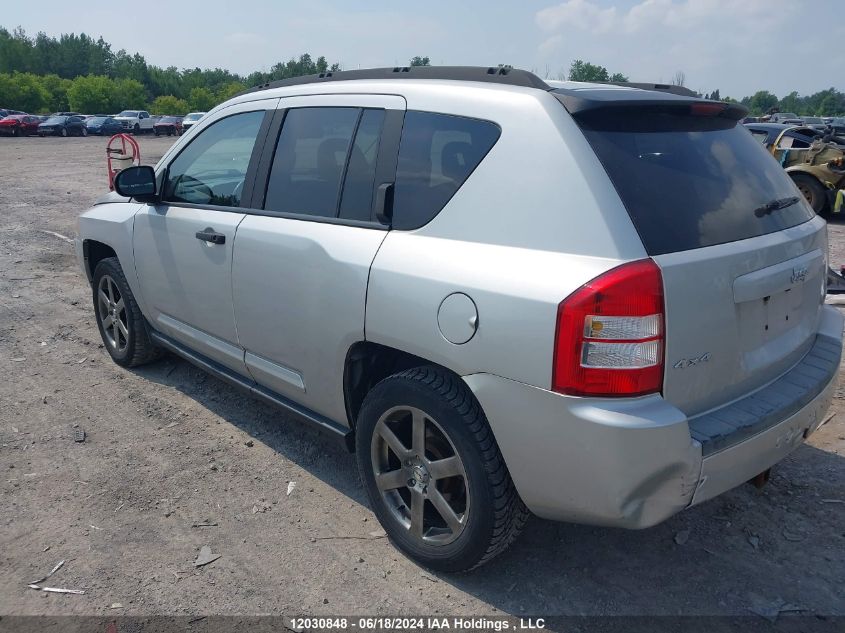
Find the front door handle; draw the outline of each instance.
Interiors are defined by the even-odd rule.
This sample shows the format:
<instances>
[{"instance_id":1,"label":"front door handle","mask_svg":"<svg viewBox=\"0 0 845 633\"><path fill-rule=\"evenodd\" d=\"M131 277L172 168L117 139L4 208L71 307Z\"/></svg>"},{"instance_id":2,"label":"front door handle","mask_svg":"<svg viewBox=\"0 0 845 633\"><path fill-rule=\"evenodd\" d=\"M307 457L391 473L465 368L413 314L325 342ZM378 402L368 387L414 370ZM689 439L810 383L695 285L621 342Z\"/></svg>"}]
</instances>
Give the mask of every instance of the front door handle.
<instances>
[{"instance_id":1,"label":"front door handle","mask_svg":"<svg viewBox=\"0 0 845 633\"><path fill-rule=\"evenodd\" d=\"M213 229L209 227L201 231L196 232L195 237L200 240L213 244L224 244L226 239L225 235L217 232Z\"/></svg>"}]
</instances>

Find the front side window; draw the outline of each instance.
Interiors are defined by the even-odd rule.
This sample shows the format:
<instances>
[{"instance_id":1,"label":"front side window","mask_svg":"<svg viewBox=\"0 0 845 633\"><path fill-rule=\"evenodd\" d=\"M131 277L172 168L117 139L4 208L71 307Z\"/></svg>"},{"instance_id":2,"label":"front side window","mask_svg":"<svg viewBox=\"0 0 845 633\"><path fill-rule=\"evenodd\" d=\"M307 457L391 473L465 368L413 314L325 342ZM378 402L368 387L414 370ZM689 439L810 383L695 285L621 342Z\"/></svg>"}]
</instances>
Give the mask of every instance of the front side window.
<instances>
[{"instance_id":1,"label":"front side window","mask_svg":"<svg viewBox=\"0 0 845 633\"><path fill-rule=\"evenodd\" d=\"M400 229L419 228L436 216L463 184L500 137L500 129L496 124L486 121L464 117L417 111L408 111L405 116L399 152L394 196L393 227Z\"/></svg>"},{"instance_id":2,"label":"front side window","mask_svg":"<svg viewBox=\"0 0 845 633\"><path fill-rule=\"evenodd\" d=\"M245 178L257 136L264 116L264 111L256 111L229 116L214 123L203 130L170 164L163 190L163 200L170 202L236 207L240 206Z\"/></svg>"}]
</instances>

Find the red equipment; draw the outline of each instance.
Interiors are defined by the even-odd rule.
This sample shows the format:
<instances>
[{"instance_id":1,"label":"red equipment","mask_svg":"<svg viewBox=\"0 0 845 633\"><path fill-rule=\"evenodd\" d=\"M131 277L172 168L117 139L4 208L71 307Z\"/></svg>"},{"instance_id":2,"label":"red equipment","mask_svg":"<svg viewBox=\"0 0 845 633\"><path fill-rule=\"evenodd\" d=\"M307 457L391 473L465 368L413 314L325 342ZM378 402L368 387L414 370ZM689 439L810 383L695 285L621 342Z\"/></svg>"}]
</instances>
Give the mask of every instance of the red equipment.
<instances>
[{"instance_id":1,"label":"red equipment","mask_svg":"<svg viewBox=\"0 0 845 633\"><path fill-rule=\"evenodd\" d=\"M140 165L140 161L141 157L138 143L132 136L125 134L116 134L109 139L106 150L107 160L107 166L109 185L110 190L114 191L114 179L118 172L127 167Z\"/></svg>"}]
</instances>

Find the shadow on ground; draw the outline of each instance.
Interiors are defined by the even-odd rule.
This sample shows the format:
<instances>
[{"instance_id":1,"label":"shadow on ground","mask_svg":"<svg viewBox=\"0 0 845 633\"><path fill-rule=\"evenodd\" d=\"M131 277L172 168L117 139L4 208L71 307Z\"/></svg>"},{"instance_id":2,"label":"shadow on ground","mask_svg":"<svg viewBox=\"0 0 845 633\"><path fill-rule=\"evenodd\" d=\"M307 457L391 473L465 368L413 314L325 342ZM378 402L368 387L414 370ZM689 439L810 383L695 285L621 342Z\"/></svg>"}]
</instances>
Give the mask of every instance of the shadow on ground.
<instances>
[{"instance_id":1,"label":"shadow on ground","mask_svg":"<svg viewBox=\"0 0 845 633\"><path fill-rule=\"evenodd\" d=\"M812 613L845 614L845 602L840 591L845 581L845 505L828 501L841 498L841 484L845 479L845 459L805 444L776 468L768 486L760 491L747 484L648 530L632 531L555 523L533 518L511 550L480 570L466 575L438 575L439 579L481 599L501 611L513 614L748 614L787 605ZM353 458L339 441L326 436L172 356L161 362L135 371L146 379L177 389L317 477L356 503L367 505Z\"/></svg>"}]
</instances>

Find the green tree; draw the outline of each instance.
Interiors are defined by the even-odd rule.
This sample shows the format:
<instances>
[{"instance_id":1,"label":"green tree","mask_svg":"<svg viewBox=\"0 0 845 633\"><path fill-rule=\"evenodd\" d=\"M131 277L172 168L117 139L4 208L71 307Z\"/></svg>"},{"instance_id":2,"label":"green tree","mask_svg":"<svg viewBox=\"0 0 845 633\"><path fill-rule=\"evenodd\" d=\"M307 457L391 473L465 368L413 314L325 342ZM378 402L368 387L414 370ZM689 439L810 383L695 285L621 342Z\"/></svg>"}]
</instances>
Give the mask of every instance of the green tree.
<instances>
[{"instance_id":1,"label":"green tree","mask_svg":"<svg viewBox=\"0 0 845 633\"><path fill-rule=\"evenodd\" d=\"M125 109L143 109L147 101L147 94L144 85L139 81L132 79L119 79L114 81L114 94L111 111L116 112Z\"/></svg>"},{"instance_id":2,"label":"green tree","mask_svg":"<svg viewBox=\"0 0 845 633\"><path fill-rule=\"evenodd\" d=\"M428 56L422 57L424 56L415 56L410 59L409 66L430 66L430 59Z\"/></svg>"},{"instance_id":3,"label":"green tree","mask_svg":"<svg viewBox=\"0 0 845 633\"><path fill-rule=\"evenodd\" d=\"M113 109L115 97L115 86L112 80L104 76L79 76L72 81L67 91L68 104L71 110L89 114L108 112Z\"/></svg>"},{"instance_id":4,"label":"green tree","mask_svg":"<svg viewBox=\"0 0 845 633\"><path fill-rule=\"evenodd\" d=\"M605 82L609 81L610 77L607 69L602 66L597 65L577 59L571 63L568 75L568 79L572 81L591 82Z\"/></svg>"},{"instance_id":5,"label":"green tree","mask_svg":"<svg viewBox=\"0 0 845 633\"><path fill-rule=\"evenodd\" d=\"M6 104L7 107L28 112L41 112L48 107L50 95L43 86L38 76L30 73L16 73L9 74L0 74L0 103Z\"/></svg>"},{"instance_id":6,"label":"green tree","mask_svg":"<svg viewBox=\"0 0 845 633\"><path fill-rule=\"evenodd\" d=\"M246 86L240 82L231 82L224 85L218 89L215 96L218 103L226 101L238 94L246 89Z\"/></svg>"},{"instance_id":7,"label":"green tree","mask_svg":"<svg viewBox=\"0 0 845 633\"><path fill-rule=\"evenodd\" d=\"M55 74L49 74L40 77L41 84L47 92L49 96L45 105L44 111L50 112L61 111L66 111L70 109L67 93L72 84L71 80L62 78Z\"/></svg>"},{"instance_id":8,"label":"green tree","mask_svg":"<svg viewBox=\"0 0 845 633\"><path fill-rule=\"evenodd\" d=\"M168 114L183 115L188 113L190 108L186 101L171 95L157 96L149 107L152 114Z\"/></svg>"},{"instance_id":9,"label":"green tree","mask_svg":"<svg viewBox=\"0 0 845 633\"><path fill-rule=\"evenodd\" d=\"M617 72L610 75L609 82L624 83L629 81L629 78L625 75L621 73Z\"/></svg>"},{"instance_id":10,"label":"green tree","mask_svg":"<svg viewBox=\"0 0 845 633\"><path fill-rule=\"evenodd\" d=\"M188 99L189 106L192 111L207 111L214 107L216 100L213 94L208 88L200 87L196 87L191 90Z\"/></svg>"},{"instance_id":11,"label":"green tree","mask_svg":"<svg viewBox=\"0 0 845 633\"><path fill-rule=\"evenodd\" d=\"M743 103L748 107L752 114L757 115L765 114L778 105L778 98L773 94L768 91L763 90L757 92L748 99L747 105L743 99Z\"/></svg>"}]
</instances>

